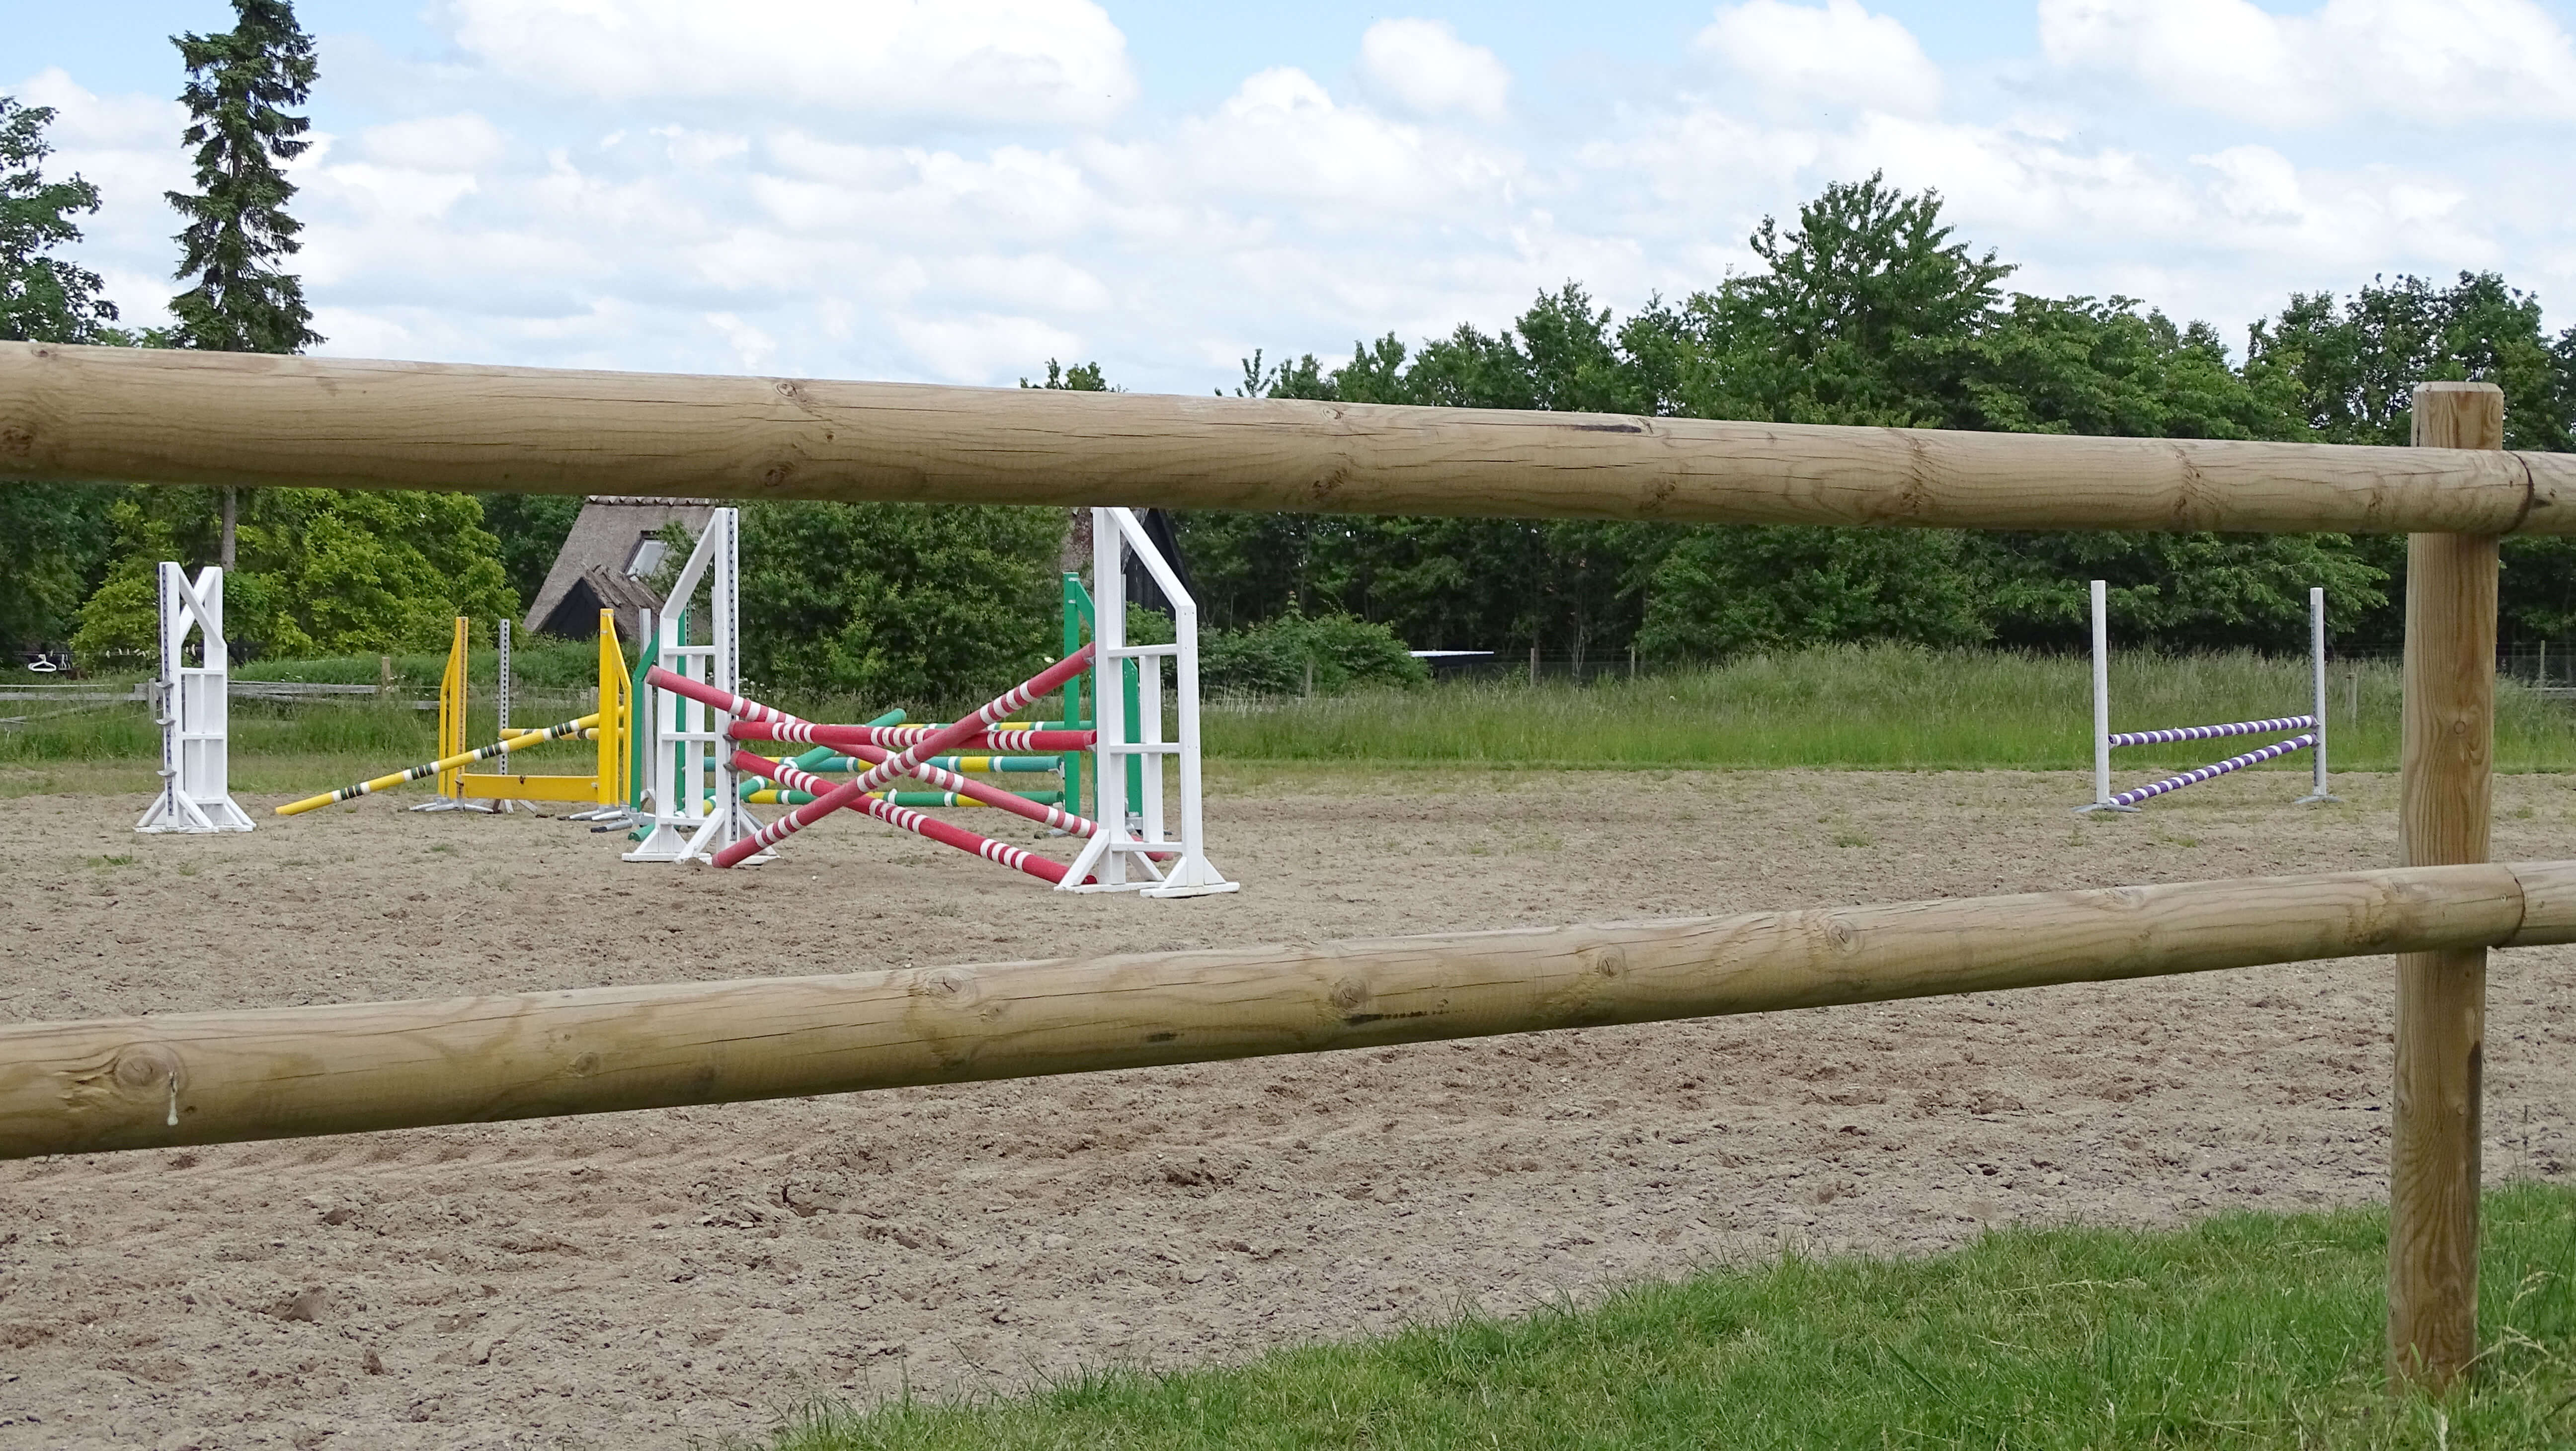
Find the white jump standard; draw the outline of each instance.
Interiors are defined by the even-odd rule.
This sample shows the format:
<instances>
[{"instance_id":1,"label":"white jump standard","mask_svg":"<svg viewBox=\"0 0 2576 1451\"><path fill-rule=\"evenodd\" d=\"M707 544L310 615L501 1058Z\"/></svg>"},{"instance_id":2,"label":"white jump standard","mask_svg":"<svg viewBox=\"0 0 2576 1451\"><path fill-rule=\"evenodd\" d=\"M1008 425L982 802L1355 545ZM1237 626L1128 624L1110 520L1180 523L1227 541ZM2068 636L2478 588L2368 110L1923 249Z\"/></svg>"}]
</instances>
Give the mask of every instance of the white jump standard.
<instances>
[{"instance_id":1,"label":"white jump standard","mask_svg":"<svg viewBox=\"0 0 2576 1451\"><path fill-rule=\"evenodd\" d=\"M2135 813L2144 801L2303 749L2312 750L2313 787L2297 805L2339 801L2328 791L2326 753L2325 605L2323 588L2310 589L2313 708L2310 714L2217 724L2116 733L2109 729L2106 581L2090 581L2093 674L2095 800L2074 810L2079 814L2101 811ZM2221 761L2116 794L2110 788L2110 753L2114 748L2287 732L2301 733Z\"/></svg>"},{"instance_id":2,"label":"white jump standard","mask_svg":"<svg viewBox=\"0 0 2576 1451\"><path fill-rule=\"evenodd\" d=\"M222 569L207 566L191 585L181 564L165 561L158 565L161 672L152 692L157 722L163 729L162 790L135 829L147 833L204 833L253 830L253 821L228 795L228 642L223 631ZM185 663L186 642L192 623L199 635L199 664Z\"/></svg>"},{"instance_id":3,"label":"white jump standard","mask_svg":"<svg viewBox=\"0 0 2576 1451\"><path fill-rule=\"evenodd\" d=\"M702 701L657 689L633 702L634 749L646 753L651 808L646 836L623 860L682 862L707 859L759 831L762 824L739 802L728 729L734 717ZM719 507L713 513L655 620L648 617L643 634L647 655L660 669L731 695L739 690L739 510ZM711 640L702 646L684 643L690 606L703 584L707 597Z\"/></svg>"},{"instance_id":4,"label":"white jump standard","mask_svg":"<svg viewBox=\"0 0 2576 1451\"><path fill-rule=\"evenodd\" d=\"M1240 886L1210 864L1204 852L1197 626L1197 606L1130 508L1093 509L1093 634L1098 658L1095 755L1101 828L1080 850L1062 890L1091 892L1134 891L1152 898L1178 898L1232 892ZM1172 606L1175 640L1167 645L1128 646L1125 563L1132 555ZM1130 760L1141 762L1139 808L1133 816L1113 806L1113 796ZM1166 812L1163 761L1168 755L1177 764L1177 838ZM1175 739L1164 739L1162 663L1171 659ZM1139 689L1132 720L1120 680L1122 660L1137 663Z\"/></svg>"}]
</instances>

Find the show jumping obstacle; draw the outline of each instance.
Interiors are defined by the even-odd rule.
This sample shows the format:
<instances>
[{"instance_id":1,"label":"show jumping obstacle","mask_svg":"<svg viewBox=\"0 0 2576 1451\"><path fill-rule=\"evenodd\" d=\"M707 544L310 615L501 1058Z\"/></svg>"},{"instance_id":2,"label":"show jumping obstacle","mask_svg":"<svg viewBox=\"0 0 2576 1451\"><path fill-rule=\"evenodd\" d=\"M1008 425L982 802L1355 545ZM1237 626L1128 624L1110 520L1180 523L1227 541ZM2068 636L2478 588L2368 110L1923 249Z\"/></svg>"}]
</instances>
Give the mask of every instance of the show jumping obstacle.
<instances>
[{"instance_id":1,"label":"show jumping obstacle","mask_svg":"<svg viewBox=\"0 0 2576 1451\"><path fill-rule=\"evenodd\" d=\"M929 758L972 741L1037 698L1054 691L1089 666L1092 651L1087 646L957 722L931 729L921 741L886 759L716 853L712 859L718 867L729 867L751 858L837 809L856 806L873 792L921 767Z\"/></svg>"},{"instance_id":2,"label":"show jumping obstacle","mask_svg":"<svg viewBox=\"0 0 2576 1451\"><path fill-rule=\"evenodd\" d=\"M722 868L754 859L822 816L846 806L1075 891L1131 890L1154 897L1188 897L1236 890L1208 861L1204 849L1194 603L1131 510L1094 509L1096 603L1075 577L1065 579L1065 659L962 721L932 726L819 724L746 698L731 684L657 664L639 682L662 737L694 750L700 739L805 745L818 749L790 763L737 748L723 763L746 781L731 790L731 802L792 807L778 821L749 829L704 856ZM1070 869L960 829L927 830L880 808L996 807L1084 840ZM1125 574L1131 560L1155 580L1174 614L1174 643L1135 647L1124 644ZM712 818L718 793L730 787L688 757L656 746L657 799L688 802ZM730 510L719 510L691 563L707 559L711 607L720 622L739 620L729 545L709 545L719 531L736 528ZM1088 677L1099 726L1018 727L1005 722L1035 701L1062 690L1067 721L1079 721ZM1093 782L1125 784L1125 810L1103 810L1098 821L1079 815L1077 751L1094 754ZM1062 792L1019 792L969 778L963 771L1062 773ZM662 649L664 659L709 661L720 676L732 669L720 641L739 626L718 624L719 646ZM1174 738L1166 741L1162 663L1172 659ZM1177 820L1165 810L1165 758L1178 778ZM899 791L893 783L909 776L937 790ZM817 772L850 769L856 779L832 784ZM650 858L640 850L628 859L687 860L695 850ZM682 601L693 579L685 570L673 600ZM666 605L666 623L677 628L685 614Z\"/></svg>"},{"instance_id":3,"label":"show jumping obstacle","mask_svg":"<svg viewBox=\"0 0 2576 1451\"><path fill-rule=\"evenodd\" d=\"M2110 730L2106 581L2090 581L2095 801L2073 809L2079 814L2101 811L2133 813L2147 800L2305 749L2312 751L2312 791L2296 804L2338 802L2328 789L2326 755L2325 601L2323 588L2310 588L2313 703L2311 714L2222 724L2115 733ZM2116 748L2296 731L2302 733L2248 752L2116 794L2111 791L2111 751Z\"/></svg>"},{"instance_id":4,"label":"show jumping obstacle","mask_svg":"<svg viewBox=\"0 0 2576 1451\"><path fill-rule=\"evenodd\" d=\"M180 564L164 560L157 567L160 674L151 691L156 720L162 729L162 789L137 825L137 832L193 834L253 830L254 822L228 795L229 643L223 629L223 571L218 567L203 568L192 585ZM187 664L187 639L192 628L198 636L198 664Z\"/></svg>"},{"instance_id":5,"label":"show jumping obstacle","mask_svg":"<svg viewBox=\"0 0 2576 1451\"><path fill-rule=\"evenodd\" d=\"M2377 871L1780 913L1687 922L864 974L0 1027L0 1156L82 1152L752 1099L2017 988L2394 952L2398 955L2390 1182L2388 1368L2395 1379L2446 1387L2478 1356L2478 1227L2486 951L2576 941L2576 862L2488 866L2498 537L2576 534L2576 456L2503 451L2502 392L2489 383L2418 386L2411 448L1972 433L1321 403L597 373L0 342L0 466L22 479L1067 505L1115 496L1168 508L2013 529L2408 532L2401 811L2406 866ZM1120 640L1104 606L1100 644Z\"/></svg>"},{"instance_id":6,"label":"show jumping obstacle","mask_svg":"<svg viewBox=\"0 0 2576 1451\"><path fill-rule=\"evenodd\" d=\"M630 737L627 670L611 610L599 610L595 713L600 725L580 736L596 742L595 766L592 775L528 774L469 774L461 764L436 772L436 799L410 807L411 811L509 811L515 804L532 808L539 801L579 804L589 809L567 815L566 819L591 819L623 809ZM441 758L465 762L470 704L470 618L454 619L451 646L438 697L438 747ZM504 740L534 732L511 726L513 676L510 620L496 622L496 735Z\"/></svg>"}]
</instances>

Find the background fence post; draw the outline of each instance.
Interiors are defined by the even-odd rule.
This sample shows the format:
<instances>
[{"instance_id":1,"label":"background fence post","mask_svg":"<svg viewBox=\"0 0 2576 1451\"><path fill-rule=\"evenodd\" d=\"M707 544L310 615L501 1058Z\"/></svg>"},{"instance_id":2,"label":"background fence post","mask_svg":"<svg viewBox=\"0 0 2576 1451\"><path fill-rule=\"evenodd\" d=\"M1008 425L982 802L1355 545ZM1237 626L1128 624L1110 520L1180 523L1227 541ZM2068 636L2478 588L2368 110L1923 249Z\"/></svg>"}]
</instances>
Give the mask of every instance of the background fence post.
<instances>
[{"instance_id":1,"label":"background fence post","mask_svg":"<svg viewBox=\"0 0 2576 1451\"><path fill-rule=\"evenodd\" d=\"M2463 948L2398 956L2390 1188L2389 1367L2393 1379L2442 1389L2468 1368L2478 1350L2477 1301L2485 948ZM2405 623L2401 813L2405 861L2410 865L2483 862L2489 850L2499 540L2494 537L2420 533L2409 536ZM2415 388L2411 443L2425 447L2500 449L2503 444L2502 392L2491 384L2432 383Z\"/></svg>"}]
</instances>

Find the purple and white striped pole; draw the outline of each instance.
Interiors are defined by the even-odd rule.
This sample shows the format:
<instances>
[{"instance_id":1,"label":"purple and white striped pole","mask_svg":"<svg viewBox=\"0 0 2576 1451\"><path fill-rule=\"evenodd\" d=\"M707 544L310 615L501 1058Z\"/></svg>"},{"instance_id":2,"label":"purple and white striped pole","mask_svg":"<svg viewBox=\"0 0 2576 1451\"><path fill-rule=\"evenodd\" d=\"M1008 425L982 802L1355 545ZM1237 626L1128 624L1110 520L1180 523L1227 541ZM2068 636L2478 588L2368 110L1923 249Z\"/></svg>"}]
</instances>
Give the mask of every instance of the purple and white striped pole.
<instances>
[{"instance_id":1,"label":"purple and white striped pole","mask_svg":"<svg viewBox=\"0 0 2576 1451\"><path fill-rule=\"evenodd\" d=\"M2258 734L2270 734L2319 728L2320 720L2311 714L2289 717L2210 725L2111 734L2108 739L2111 747L2125 747Z\"/></svg>"},{"instance_id":2,"label":"purple and white striped pole","mask_svg":"<svg viewBox=\"0 0 2576 1451\"><path fill-rule=\"evenodd\" d=\"M2107 803L2115 807L2133 808L2143 801L2267 761L2300 749L2313 747L2317 741L2316 735L2310 733L2268 745L2253 751L2112 796Z\"/></svg>"}]
</instances>

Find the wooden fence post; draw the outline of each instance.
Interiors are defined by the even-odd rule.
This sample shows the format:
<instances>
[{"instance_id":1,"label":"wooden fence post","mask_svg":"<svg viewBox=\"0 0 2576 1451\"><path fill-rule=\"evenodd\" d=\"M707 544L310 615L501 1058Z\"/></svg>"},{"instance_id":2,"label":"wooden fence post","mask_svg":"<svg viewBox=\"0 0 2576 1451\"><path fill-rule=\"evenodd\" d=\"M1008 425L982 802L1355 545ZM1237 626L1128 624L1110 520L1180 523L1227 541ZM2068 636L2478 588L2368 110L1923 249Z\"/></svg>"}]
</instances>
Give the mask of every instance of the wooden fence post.
<instances>
[{"instance_id":1,"label":"wooden fence post","mask_svg":"<svg viewBox=\"0 0 2576 1451\"><path fill-rule=\"evenodd\" d=\"M2398 956L2390 1186L2389 1369L2393 1380L2441 1390L2467 1369L2476 1356L2485 948L2457 948ZM2401 813L2405 860L2410 865L2484 862L2489 849L2499 542L2494 536L2417 533L2409 537L2405 621ZM2420 384L2413 394L2413 445L2494 450L2503 447L2503 401L2499 388L2482 382Z\"/></svg>"}]
</instances>

